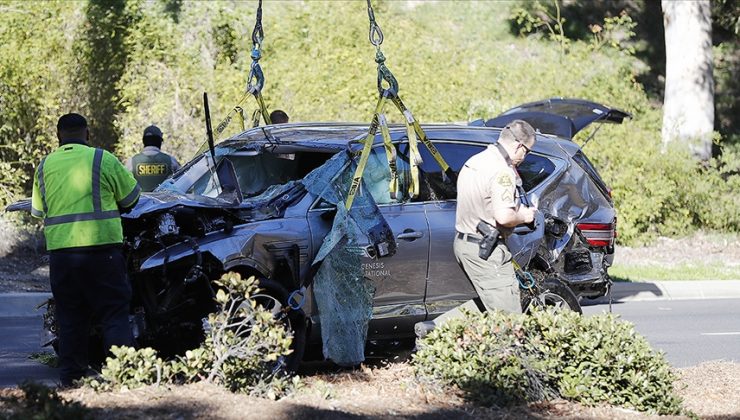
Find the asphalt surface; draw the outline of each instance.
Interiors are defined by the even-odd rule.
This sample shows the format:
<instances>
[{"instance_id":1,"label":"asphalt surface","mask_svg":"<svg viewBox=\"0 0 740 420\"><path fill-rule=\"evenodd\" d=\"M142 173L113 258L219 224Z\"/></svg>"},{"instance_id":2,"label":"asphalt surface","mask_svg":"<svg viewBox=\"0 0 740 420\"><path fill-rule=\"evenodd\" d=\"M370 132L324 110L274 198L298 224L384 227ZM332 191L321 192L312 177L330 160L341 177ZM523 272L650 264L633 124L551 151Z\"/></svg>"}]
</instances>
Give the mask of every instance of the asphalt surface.
<instances>
[{"instance_id":1,"label":"asphalt surface","mask_svg":"<svg viewBox=\"0 0 740 420\"><path fill-rule=\"evenodd\" d=\"M620 302L612 306L614 313L620 314L622 319L634 323L638 332L647 338L653 347L665 351L667 359L672 366L679 367L693 366L705 361L722 359L728 361L740 362L740 299L696 299L694 300L661 300ZM608 311L608 305L583 306L584 314L594 314Z\"/></svg>"},{"instance_id":2,"label":"asphalt surface","mask_svg":"<svg viewBox=\"0 0 740 420\"><path fill-rule=\"evenodd\" d=\"M0 318L0 387L16 386L24 381L31 381L40 382L51 386L57 384L58 370L47 366L29 358L32 354L44 351L49 352L54 351L49 348L42 349L41 344L42 319L39 315L34 317L6 317Z\"/></svg>"}]
</instances>

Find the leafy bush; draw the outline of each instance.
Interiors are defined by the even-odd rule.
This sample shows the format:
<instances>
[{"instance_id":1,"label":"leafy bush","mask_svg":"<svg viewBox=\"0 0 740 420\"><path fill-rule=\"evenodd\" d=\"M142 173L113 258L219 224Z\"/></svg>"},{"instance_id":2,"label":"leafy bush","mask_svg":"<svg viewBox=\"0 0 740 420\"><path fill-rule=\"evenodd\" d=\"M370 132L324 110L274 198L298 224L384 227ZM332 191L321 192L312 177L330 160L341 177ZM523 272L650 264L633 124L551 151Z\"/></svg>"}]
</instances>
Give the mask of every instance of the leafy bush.
<instances>
[{"instance_id":1,"label":"leafy bush","mask_svg":"<svg viewBox=\"0 0 740 420\"><path fill-rule=\"evenodd\" d=\"M205 323L207 331L205 343L201 347L189 351L183 356L171 361L164 361L158 357L156 351L150 348L136 349L125 347L114 347L110 350L114 356L107 359L99 378L87 379L87 384L97 390L128 389L163 383L187 383L203 380L220 384L233 391L244 392L254 395L275 398L286 393L298 384L298 379L285 378L280 369L280 359L290 353L291 336L273 315L250 298L258 291L256 278L242 279L238 273L226 273L216 283L223 288L218 290L216 298L219 309L209 316Z\"/></svg>"},{"instance_id":2,"label":"leafy bush","mask_svg":"<svg viewBox=\"0 0 740 420\"><path fill-rule=\"evenodd\" d=\"M188 353L175 364L175 371L183 374L187 379L202 375L209 381L221 384L233 391L250 392L254 390L263 393L275 379L277 385L282 388L285 384L280 383L280 359L289 354L292 337L274 317L272 313L263 309L251 298L258 290L256 278L252 277L245 280L237 273L227 273L216 283L223 288L217 292L216 299L219 309L208 317L205 343L201 348Z\"/></svg>"},{"instance_id":3,"label":"leafy bush","mask_svg":"<svg viewBox=\"0 0 740 420\"><path fill-rule=\"evenodd\" d=\"M422 342L418 351L412 358L419 376L440 380L445 383L455 385L468 394L471 399L486 405L503 405L544 399L555 395L555 391L547 382L545 371L545 361L541 360L526 347L529 336L525 333L524 317L507 317L498 312L491 316L474 316L465 320L453 320L434 330Z\"/></svg>"},{"instance_id":4,"label":"leafy bush","mask_svg":"<svg viewBox=\"0 0 740 420\"><path fill-rule=\"evenodd\" d=\"M606 403L659 414L677 414L681 412L681 400L675 393L673 383L675 378L662 354L653 350L645 339L636 333L632 324L621 321L614 315L603 315L584 317L569 311L535 311L529 316L502 313L468 314L466 319L452 320L435 330L419 344L419 350L412 359L419 377L457 386L472 399L488 405L537 400L555 395L589 405Z\"/></svg>"},{"instance_id":5,"label":"leafy bush","mask_svg":"<svg viewBox=\"0 0 740 420\"><path fill-rule=\"evenodd\" d=\"M110 350L112 357L108 357L105 364L102 368L100 377L88 379L87 384L93 388L100 391L133 389L152 384L158 385L168 380L170 369L169 364L160 359L154 349L148 348L136 349L124 346L113 346Z\"/></svg>"}]
</instances>

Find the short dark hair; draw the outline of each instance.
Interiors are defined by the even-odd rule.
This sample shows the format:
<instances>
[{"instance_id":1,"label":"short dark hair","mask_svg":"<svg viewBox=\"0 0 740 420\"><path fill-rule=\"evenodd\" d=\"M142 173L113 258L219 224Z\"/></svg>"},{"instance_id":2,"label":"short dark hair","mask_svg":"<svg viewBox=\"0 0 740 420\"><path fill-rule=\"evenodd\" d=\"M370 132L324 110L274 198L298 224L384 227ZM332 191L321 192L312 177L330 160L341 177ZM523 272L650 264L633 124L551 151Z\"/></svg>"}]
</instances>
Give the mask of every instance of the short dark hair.
<instances>
[{"instance_id":1,"label":"short dark hair","mask_svg":"<svg viewBox=\"0 0 740 420\"><path fill-rule=\"evenodd\" d=\"M61 131L78 130L82 129L87 127L87 121L82 115L74 113L70 113L64 115L59 118L57 125L57 129Z\"/></svg>"},{"instance_id":2,"label":"short dark hair","mask_svg":"<svg viewBox=\"0 0 740 420\"><path fill-rule=\"evenodd\" d=\"M270 122L273 124L289 123L289 117L285 111L277 109L279 110L275 110L270 113Z\"/></svg>"},{"instance_id":3,"label":"short dark hair","mask_svg":"<svg viewBox=\"0 0 740 420\"><path fill-rule=\"evenodd\" d=\"M58 136L62 139L71 139L73 138L85 140L83 137L85 136L85 131L88 126L87 121L82 115L75 113L68 113L59 118L57 125Z\"/></svg>"},{"instance_id":4,"label":"short dark hair","mask_svg":"<svg viewBox=\"0 0 740 420\"><path fill-rule=\"evenodd\" d=\"M158 148L162 148L161 147L163 140L161 137L155 136L144 136L143 139L143 144L146 146L154 146Z\"/></svg>"},{"instance_id":5,"label":"short dark hair","mask_svg":"<svg viewBox=\"0 0 740 420\"><path fill-rule=\"evenodd\" d=\"M536 133L533 127L528 122L518 119L512 121L501 130L500 139L506 139L523 144L530 151L536 142Z\"/></svg>"}]
</instances>

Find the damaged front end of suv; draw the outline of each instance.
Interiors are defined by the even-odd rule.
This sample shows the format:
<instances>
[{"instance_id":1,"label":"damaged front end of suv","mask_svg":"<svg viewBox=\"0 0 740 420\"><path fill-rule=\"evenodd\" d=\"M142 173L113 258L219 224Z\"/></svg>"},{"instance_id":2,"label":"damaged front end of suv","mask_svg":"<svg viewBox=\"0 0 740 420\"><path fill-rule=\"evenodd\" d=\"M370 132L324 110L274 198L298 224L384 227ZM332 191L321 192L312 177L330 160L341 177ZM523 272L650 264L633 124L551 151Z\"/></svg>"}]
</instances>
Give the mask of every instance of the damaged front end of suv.
<instances>
[{"instance_id":1,"label":"damaged front end of suv","mask_svg":"<svg viewBox=\"0 0 740 420\"><path fill-rule=\"evenodd\" d=\"M354 331L339 345L330 346L330 355L336 362L346 359L348 364L362 360L367 327L372 314L372 290L367 290L359 260L360 256L373 259L393 255L395 248L393 234L369 194L363 194L349 213L338 203L344 199L345 186L355 166L348 148L324 144L279 144L273 139L269 142L230 141L218 146L213 155L203 153L151 193L143 195L135 209L122 217L129 276L133 287L132 326L139 344L155 348L165 357L180 354L199 345L203 338L203 319L215 309L213 280L230 271L239 272L243 277L256 276L261 290L254 299L284 323L293 335L292 354L286 362L286 369L294 370L302 359L310 325L306 317L321 312L330 321L346 316L358 322L360 330ZM307 222L307 213L317 201L327 203L337 210L324 214L324 223L313 226ZM355 312L333 310L339 303L330 300L336 294L333 288L342 288L342 305L349 303ZM344 319L337 322L326 322L334 337L341 336L342 326L349 324ZM329 290L325 298L316 298L314 291L328 286Z\"/></svg>"}]
</instances>

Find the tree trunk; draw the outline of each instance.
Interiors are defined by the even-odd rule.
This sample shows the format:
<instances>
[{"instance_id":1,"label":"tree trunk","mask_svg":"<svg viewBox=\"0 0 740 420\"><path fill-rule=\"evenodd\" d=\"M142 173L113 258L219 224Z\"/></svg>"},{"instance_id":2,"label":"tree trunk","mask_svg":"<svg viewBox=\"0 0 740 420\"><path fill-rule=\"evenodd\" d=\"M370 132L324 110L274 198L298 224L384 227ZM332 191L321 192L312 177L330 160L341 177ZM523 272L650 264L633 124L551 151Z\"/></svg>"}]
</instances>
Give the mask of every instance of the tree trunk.
<instances>
[{"instance_id":1,"label":"tree trunk","mask_svg":"<svg viewBox=\"0 0 740 420\"><path fill-rule=\"evenodd\" d=\"M713 74L710 0L662 0L662 4L665 32L666 58L666 74L663 113L662 138L664 147L673 141L682 141L694 156L701 160L708 160L711 156L711 150L714 119L714 85Z\"/></svg>"}]
</instances>

